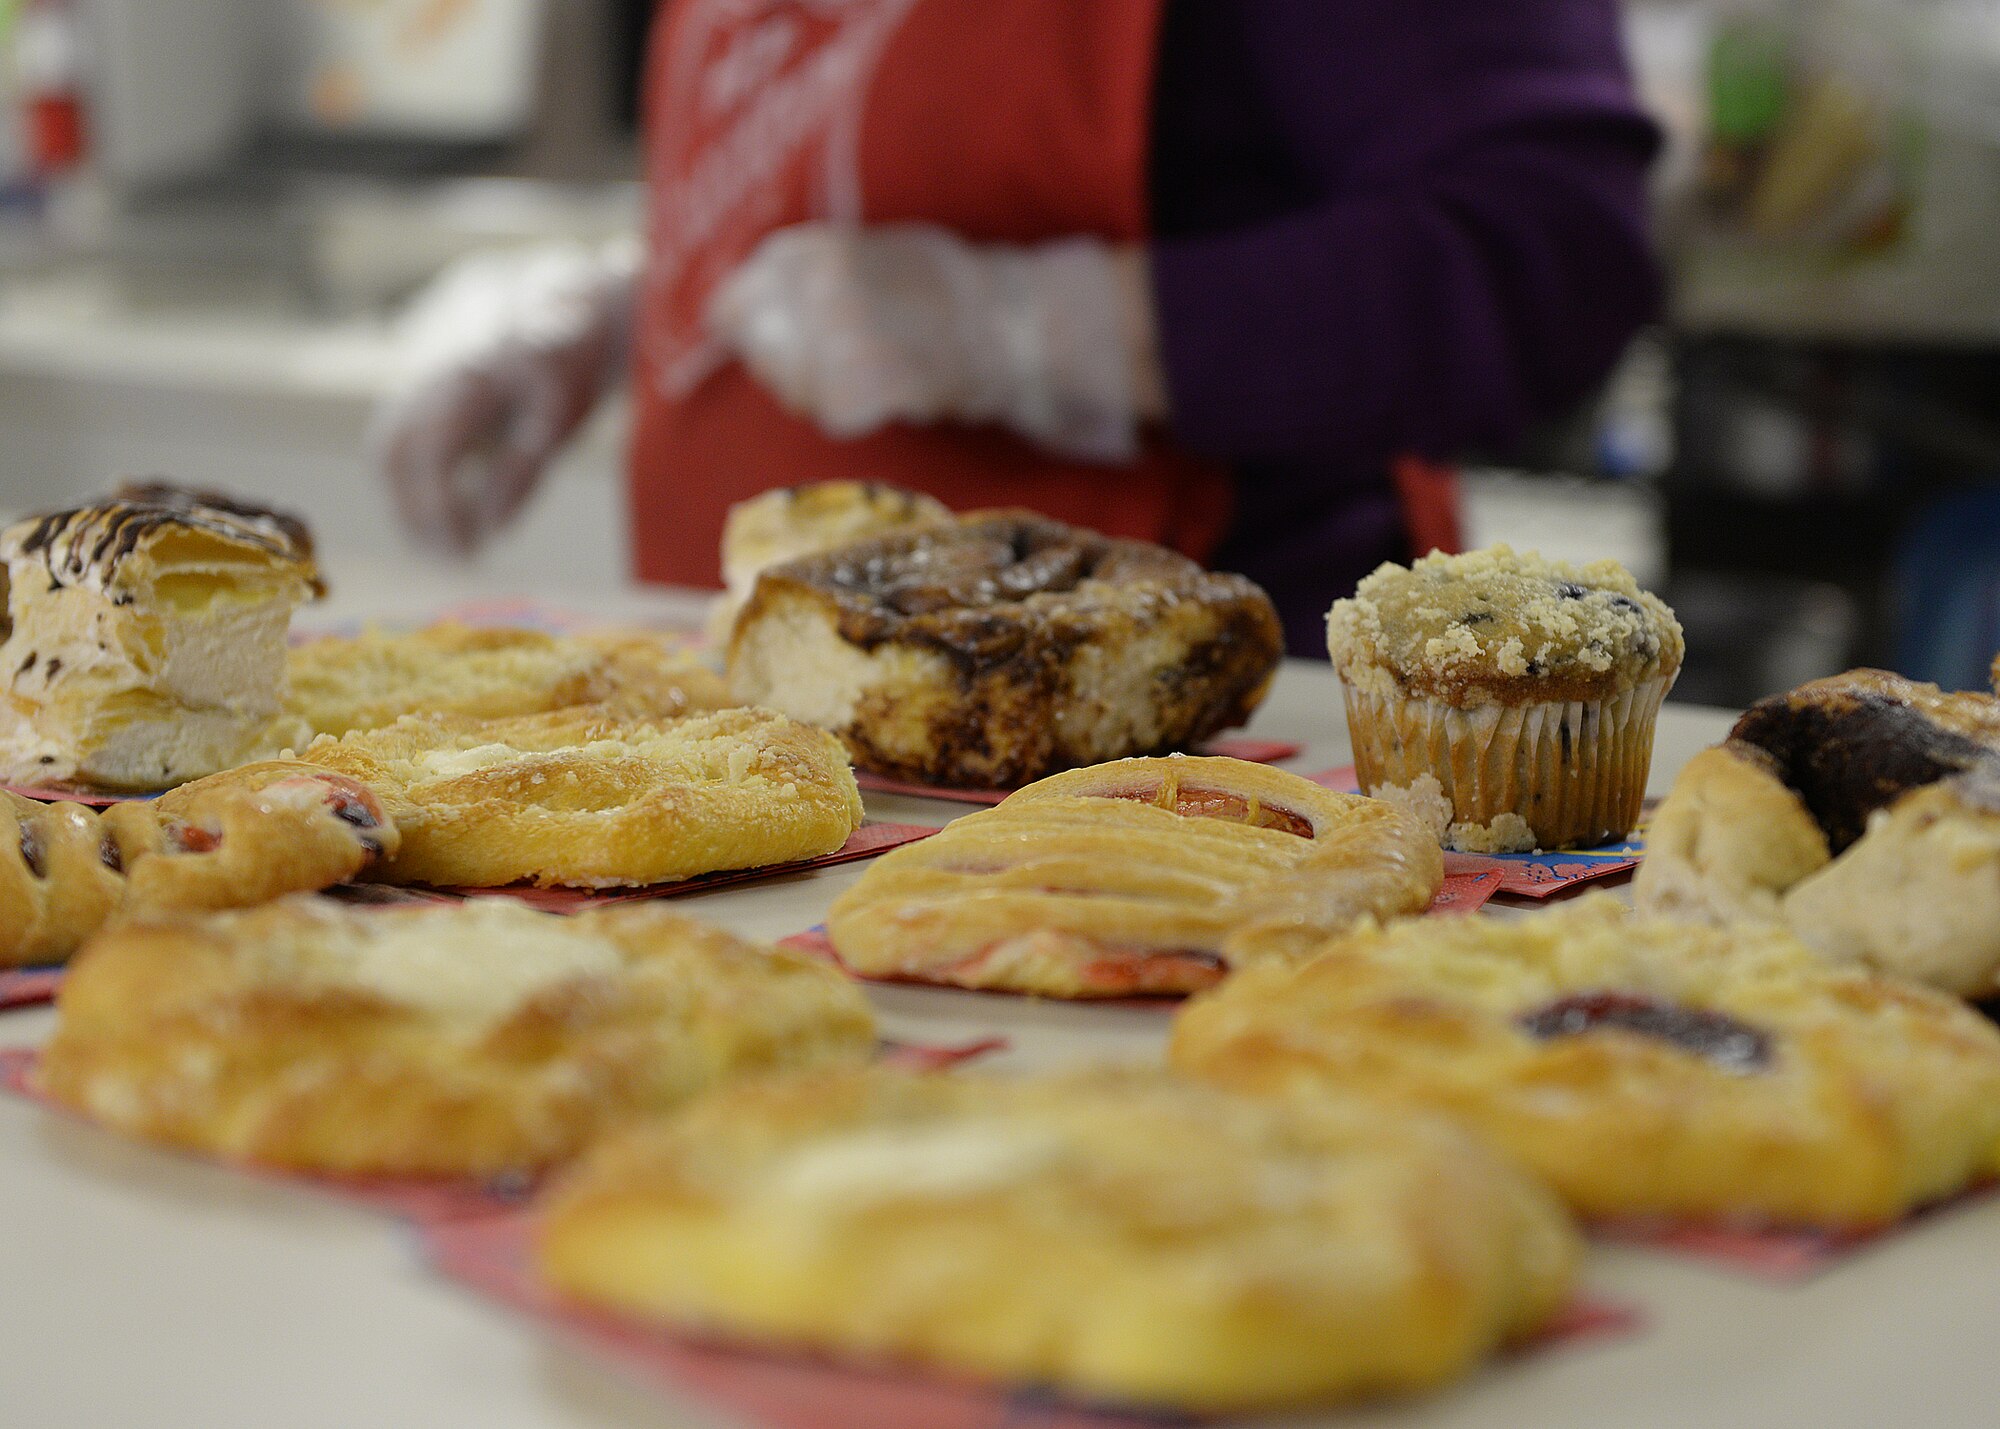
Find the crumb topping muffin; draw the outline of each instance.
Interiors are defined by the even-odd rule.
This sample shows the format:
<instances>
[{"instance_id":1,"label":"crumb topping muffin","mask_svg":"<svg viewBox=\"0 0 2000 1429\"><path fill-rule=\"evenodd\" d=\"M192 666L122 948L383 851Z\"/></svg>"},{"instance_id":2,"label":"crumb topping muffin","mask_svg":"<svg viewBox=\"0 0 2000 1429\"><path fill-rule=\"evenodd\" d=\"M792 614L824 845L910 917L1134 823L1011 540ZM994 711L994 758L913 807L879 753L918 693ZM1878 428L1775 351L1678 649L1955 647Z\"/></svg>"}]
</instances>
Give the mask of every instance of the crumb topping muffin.
<instances>
[{"instance_id":1,"label":"crumb topping muffin","mask_svg":"<svg viewBox=\"0 0 2000 1429\"><path fill-rule=\"evenodd\" d=\"M1665 603L1642 589L1624 568L1610 559L1579 566L1500 546L1458 555L1432 554L1405 568L1385 563L1362 582L1353 598L1335 603L1329 617L1329 647L1336 668L1348 685L1381 694L1420 695L1458 707L1529 701L1599 700L1678 671L1685 650L1680 626Z\"/></svg>"}]
</instances>

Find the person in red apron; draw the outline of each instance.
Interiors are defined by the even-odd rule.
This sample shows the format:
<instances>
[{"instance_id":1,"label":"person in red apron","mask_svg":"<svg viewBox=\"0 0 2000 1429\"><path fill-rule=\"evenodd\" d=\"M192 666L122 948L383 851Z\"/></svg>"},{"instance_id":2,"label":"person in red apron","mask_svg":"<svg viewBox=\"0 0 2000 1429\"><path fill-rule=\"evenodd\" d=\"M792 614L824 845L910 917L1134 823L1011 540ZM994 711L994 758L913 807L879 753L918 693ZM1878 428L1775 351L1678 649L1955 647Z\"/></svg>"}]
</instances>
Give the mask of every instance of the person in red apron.
<instances>
[{"instance_id":1,"label":"person in red apron","mask_svg":"<svg viewBox=\"0 0 2000 1429\"><path fill-rule=\"evenodd\" d=\"M771 486L852 476L923 489L960 509L1010 504L1169 546L1259 579L1277 599L1295 648L1317 649L1324 608L1378 561L1409 554L1388 472L1400 453L1439 457L1499 442L1583 396L1658 302L1658 279L1646 244L1643 180L1657 137L1632 104L1611 0L1239 0L666 0L653 31L646 105L649 230L642 260L577 256L445 284L432 312L485 307L464 341L392 406L380 425L389 473L410 525L435 543L465 550L511 516L612 375L629 370L634 402L631 484L636 571L645 579L713 587L726 508Z\"/></svg>"}]
</instances>

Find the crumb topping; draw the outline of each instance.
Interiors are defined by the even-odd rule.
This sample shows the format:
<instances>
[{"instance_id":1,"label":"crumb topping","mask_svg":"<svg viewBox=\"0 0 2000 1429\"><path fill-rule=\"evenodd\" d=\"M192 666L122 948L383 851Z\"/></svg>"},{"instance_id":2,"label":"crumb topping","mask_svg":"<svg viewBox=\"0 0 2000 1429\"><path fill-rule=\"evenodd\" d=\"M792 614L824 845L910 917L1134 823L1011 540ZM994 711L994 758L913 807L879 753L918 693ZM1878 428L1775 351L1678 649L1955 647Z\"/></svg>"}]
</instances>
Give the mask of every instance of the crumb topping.
<instances>
[{"instance_id":1,"label":"crumb topping","mask_svg":"<svg viewBox=\"0 0 2000 1429\"><path fill-rule=\"evenodd\" d=\"M1354 597L1335 603L1329 615L1329 648L1335 667L1348 684L1380 695L1395 692L1428 696L1456 706L1604 698L1679 669L1684 649L1681 628L1664 602L1641 589L1626 569L1610 559L1579 566L1500 546L1453 556L1427 555L1408 568L1386 563L1361 582Z\"/></svg>"}]
</instances>

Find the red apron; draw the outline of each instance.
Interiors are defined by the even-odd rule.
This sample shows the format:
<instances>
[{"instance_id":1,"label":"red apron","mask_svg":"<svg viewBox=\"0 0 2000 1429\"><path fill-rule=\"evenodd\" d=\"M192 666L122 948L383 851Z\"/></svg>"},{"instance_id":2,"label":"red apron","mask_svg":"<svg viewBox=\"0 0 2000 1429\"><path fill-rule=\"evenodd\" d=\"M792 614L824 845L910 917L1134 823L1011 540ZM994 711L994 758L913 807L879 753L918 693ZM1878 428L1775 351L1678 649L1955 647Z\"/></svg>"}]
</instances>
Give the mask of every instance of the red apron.
<instances>
[{"instance_id":1,"label":"red apron","mask_svg":"<svg viewBox=\"0 0 2000 1429\"><path fill-rule=\"evenodd\" d=\"M1056 458L997 428L895 426L863 439L838 441L785 410L706 336L701 316L712 291L769 231L803 221L937 223L975 241L1033 242L1086 233L1125 243L1145 238L1150 111L1162 0L669 0L654 31L648 87L650 256L638 303L631 484L637 572L649 581L719 585L718 541L728 505L773 487L836 478L876 479L929 492L959 509L1015 504L1117 535L1137 536L1205 557L1225 529L1230 504L1228 474L1151 436L1139 461L1115 469Z\"/></svg>"}]
</instances>

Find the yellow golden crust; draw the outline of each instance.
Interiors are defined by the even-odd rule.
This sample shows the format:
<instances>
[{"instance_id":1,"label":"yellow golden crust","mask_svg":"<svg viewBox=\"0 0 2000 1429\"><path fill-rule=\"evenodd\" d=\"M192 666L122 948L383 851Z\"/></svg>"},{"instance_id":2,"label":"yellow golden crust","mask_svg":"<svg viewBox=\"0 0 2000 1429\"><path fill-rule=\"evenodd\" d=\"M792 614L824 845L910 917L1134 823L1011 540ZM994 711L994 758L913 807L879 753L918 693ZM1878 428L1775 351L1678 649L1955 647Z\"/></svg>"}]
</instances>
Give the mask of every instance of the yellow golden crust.
<instances>
[{"instance_id":1,"label":"yellow golden crust","mask_svg":"<svg viewBox=\"0 0 2000 1429\"><path fill-rule=\"evenodd\" d=\"M243 767L183 786L158 801L119 804L100 814L75 803L42 804L0 792L0 967L64 961L112 916L168 910L248 907L289 893L317 890L352 878L398 842L397 830L371 791L351 780L299 763L274 762Z\"/></svg>"},{"instance_id":2,"label":"yellow golden crust","mask_svg":"<svg viewBox=\"0 0 2000 1429\"><path fill-rule=\"evenodd\" d=\"M447 621L421 630L398 633L371 631L358 636L322 638L292 649L288 657L286 710L304 739L385 727L406 714L502 718L541 713L580 704L607 704L636 719L665 719L730 705L724 681L683 647L662 636L636 631L613 631L560 637L529 629L473 627Z\"/></svg>"},{"instance_id":3,"label":"yellow golden crust","mask_svg":"<svg viewBox=\"0 0 2000 1429\"><path fill-rule=\"evenodd\" d=\"M97 938L80 956L59 998L57 1030L38 1072L47 1094L114 1129L247 1162L352 1174L479 1175L543 1167L572 1155L594 1136L638 1114L662 1111L729 1078L765 1069L824 1067L871 1057L876 1034L864 999L831 969L649 906L624 906L561 919L497 899L463 905L359 908L304 896L246 912L125 922Z\"/></svg>"},{"instance_id":4,"label":"yellow golden crust","mask_svg":"<svg viewBox=\"0 0 2000 1429\"><path fill-rule=\"evenodd\" d=\"M1780 902L1786 890L1830 861L1828 841L1802 800L1775 775L1770 758L1758 749L1734 741L1698 753L1685 767L1646 828L1646 855L1634 881L1634 902L1645 912L1721 925L1735 920L1782 921Z\"/></svg>"},{"instance_id":5,"label":"yellow golden crust","mask_svg":"<svg viewBox=\"0 0 2000 1429\"><path fill-rule=\"evenodd\" d=\"M1203 1411L1263 1409L1429 1387L1464 1373L1498 1345L1534 1330L1564 1301L1578 1252L1572 1232L1547 1194L1438 1121L1336 1098L1314 1106L1265 1106L1152 1073L1097 1071L1021 1080L873 1072L743 1085L601 1147L552 1195L542 1228L541 1265L557 1287L580 1300L653 1321L863 1358L916 1362L963 1375L1054 1387L1094 1400Z\"/></svg>"},{"instance_id":6,"label":"yellow golden crust","mask_svg":"<svg viewBox=\"0 0 2000 1429\"><path fill-rule=\"evenodd\" d=\"M862 974L1070 997L1186 992L1213 984L1226 969L1314 942L1362 917L1422 911L1442 884L1442 859L1435 841L1420 822L1384 803L1327 790L1295 775L1232 758L1174 756L1119 761L1054 776L1013 794L993 809L954 821L937 836L886 854L831 907L828 932L844 963ZM1229 951L1231 936L1249 929L1261 935L1240 954Z\"/></svg>"},{"instance_id":7,"label":"yellow golden crust","mask_svg":"<svg viewBox=\"0 0 2000 1429\"><path fill-rule=\"evenodd\" d=\"M1773 926L1715 929L1633 916L1603 895L1532 917L1422 920L1351 934L1302 967L1251 970L1182 1011L1170 1055L1177 1068L1250 1092L1315 1096L1333 1090L1377 1095L1452 1113L1539 1173L1581 1212L1596 1216L1662 1215L1836 1225L1872 1225L1953 1192L1992 1169L2000 1122L2000 1032L1957 1001L1911 984L1821 963L1789 934Z\"/></svg>"},{"instance_id":8,"label":"yellow golden crust","mask_svg":"<svg viewBox=\"0 0 2000 1429\"><path fill-rule=\"evenodd\" d=\"M628 722L599 707L580 707L506 720L409 716L383 729L316 741L301 758L361 780L379 792L402 832L401 850L377 870L385 881L484 888L518 882L585 887L643 886L717 871L781 864L837 851L862 821L861 799L843 748L832 736L766 711L737 709L656 724Z\"/></svg>"}]
</instances>

